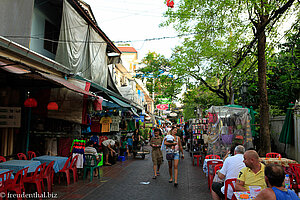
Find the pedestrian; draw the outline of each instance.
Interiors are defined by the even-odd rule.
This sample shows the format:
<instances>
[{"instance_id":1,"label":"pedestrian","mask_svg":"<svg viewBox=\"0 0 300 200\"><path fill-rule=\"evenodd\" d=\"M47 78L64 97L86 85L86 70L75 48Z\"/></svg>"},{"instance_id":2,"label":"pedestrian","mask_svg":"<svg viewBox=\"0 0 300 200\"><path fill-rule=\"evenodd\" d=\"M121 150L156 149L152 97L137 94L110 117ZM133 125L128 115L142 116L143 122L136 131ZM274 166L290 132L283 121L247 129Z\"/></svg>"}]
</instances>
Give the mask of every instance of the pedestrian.
<instances>
[{"instance_id":1,"label":"pedestrian","mask_svg":"<svg viewBox=\"0 0 300 200\"><path fill-rule=\"evenodd\" d=\"M269 187L261 191L255 199L256 200L275 200L273 199L280 200L287 200L285 199L294 200L299 200L299 199L296 194L296 193L289 189L286 189L283 185L283 184L285 177L285 173L283 167L277 164L268 164L265 168L265 179L266 183Z\"/></svg>"},{"instance_id":2,"label":"pedestrian","mask_svg":"<svg viewBox=\"0 0 300 200\"><path fill-rule=\"evenodd\" d=\"M155 136L151 138L150 143L151 148L152 146L152 157L153 165L154 175L153 179L157 179L155 178L160 175L160 171L159 173L161 162L162 164L162 157L163 157L161 149L160 150L162 143L162 137L160 136L161 132L161 130L156 128L155 130L154 128L154 134Z\"/></svg>"},{"instance_id":3,"label":"pedestrian","mask_svg":"<svg viewBox=\"0 0 300 200\"><path fill-rule=\"evenodd\" d=\"M86 147L84 151L84 154L90 154L95 156L96 158L96 162L98 163L90 163L93 165L98 165L98 164L100 161L99 156L96 149L94 147L94 142L91 140L87 142ZM95 177L99 176L98 175L98 170L95 169L94 172L93 171Z\"/></svg>"},{"instance_id":4,"label":"pedestrian","mask_svg":"<svg viewBox=\"0 0 300 200\"><path fill-rule=\"evenodd\" d=\"M131 136L128 136L127 139L128 150L129 150L128 156L130 156L131 152L132 154L133 144L133 140Z\"/></svg>"},{"instance_id":5,"label":"pedestrian","mask_svg":"<svg viewBox=\"0 0 300 200\"><path fill-rule=\"evenodd\" d=\"M169 183L172 183L173 181L173 169L172 171L173 164L174 162L174 186L177 186L178 184L178 166L180 154L178 153L181 152L182 154L182 160L184 157L183 150L180 137L176 136L177 132L177 128L175 127L174 126L171 130L171 134L175 139L173 143L168 143L165 139L164 144L166 145L167 149L167 157L169 168L169 174L170 176ZM172 146L174 146L174 150L173 151Z\"/></svg>"}]
</instances>

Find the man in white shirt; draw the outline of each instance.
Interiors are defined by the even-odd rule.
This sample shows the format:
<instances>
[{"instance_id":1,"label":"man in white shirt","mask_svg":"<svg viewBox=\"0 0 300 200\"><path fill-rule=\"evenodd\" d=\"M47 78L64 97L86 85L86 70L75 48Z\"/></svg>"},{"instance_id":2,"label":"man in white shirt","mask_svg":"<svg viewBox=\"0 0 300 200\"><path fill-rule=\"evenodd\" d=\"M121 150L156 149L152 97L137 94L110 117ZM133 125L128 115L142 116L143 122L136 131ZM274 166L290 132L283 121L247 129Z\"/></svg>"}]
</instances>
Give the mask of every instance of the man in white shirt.
<instances>
[{"instance_id":1,"label":"man in white shirt","mask_svg":"<svg viewBox=\"0 0 300 200\"><path fill-rule=\"evenodd\" d=\"M116 153L115 150L112 149L113 146L115 146L115 141L111 139L109 139L104 141L103 140L102 144L104 148L104 153L106 158L105 163L105 165L111 166L111 165L108 161L109 154L110 152L113 157L113 153Z\"/></svg>"},{"instance_id":2,"label":"man in white shirt","mask_svg":"<svg viewBox=\"0 0 300 200\"><path fill-rule=\"evenodd\" d=\"M237 178L241 169L245 167L245 165L243 161L244 159L243 155L245 151L245 149L242 145L238 145L235 149L234 152L234 156L226 158L223 164L223 166L221 170L217 172L218 177L221 179L225 179L223 184L221 183L213 182L212 187L212 196L214 200L218 200L223 199L225 198L224 193L225 193L224 188L225 190L225 181L228 179ZM228 186L227 197L228 199L232 199L233 191L230 185Z\"/></svg>"}]
</instances>

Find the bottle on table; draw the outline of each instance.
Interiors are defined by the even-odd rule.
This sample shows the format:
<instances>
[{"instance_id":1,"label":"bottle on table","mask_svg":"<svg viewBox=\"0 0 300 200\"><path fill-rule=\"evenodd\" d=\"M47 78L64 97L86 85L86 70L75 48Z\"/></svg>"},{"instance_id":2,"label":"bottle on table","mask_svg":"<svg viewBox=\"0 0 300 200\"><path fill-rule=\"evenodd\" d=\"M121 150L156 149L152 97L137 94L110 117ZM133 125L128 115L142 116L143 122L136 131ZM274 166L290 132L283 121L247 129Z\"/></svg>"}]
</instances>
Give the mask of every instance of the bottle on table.
<instances>
[{"instance_id":1,"label":"bottle on table","mask_svg":"<svg viewBox=\"0 0 300 200\"><path fill-rule=\"evenodd\" d=\"M284 181L284 185L286 189L290 189L290 179L288 174L286 174L285 177Z\"/></svg>"}]
</instances>

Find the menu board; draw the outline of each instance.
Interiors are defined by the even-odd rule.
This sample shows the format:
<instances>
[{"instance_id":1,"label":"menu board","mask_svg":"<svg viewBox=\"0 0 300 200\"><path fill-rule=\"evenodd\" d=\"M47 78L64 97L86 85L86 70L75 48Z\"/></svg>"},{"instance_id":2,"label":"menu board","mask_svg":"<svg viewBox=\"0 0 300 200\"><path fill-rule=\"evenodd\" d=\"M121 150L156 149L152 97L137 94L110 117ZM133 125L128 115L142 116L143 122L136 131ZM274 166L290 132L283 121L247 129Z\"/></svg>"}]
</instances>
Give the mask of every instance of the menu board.
<instances>
[{"instance_id":1,"label":"menu board","mask_svg":"<svg viewBox=\"0 0 300 200\"><path fill-rule=\"evenodd\" d=\"M21 107L0 107L0 127L3 128L20 128L21 126Z\"/></svg>"}]
</instances>

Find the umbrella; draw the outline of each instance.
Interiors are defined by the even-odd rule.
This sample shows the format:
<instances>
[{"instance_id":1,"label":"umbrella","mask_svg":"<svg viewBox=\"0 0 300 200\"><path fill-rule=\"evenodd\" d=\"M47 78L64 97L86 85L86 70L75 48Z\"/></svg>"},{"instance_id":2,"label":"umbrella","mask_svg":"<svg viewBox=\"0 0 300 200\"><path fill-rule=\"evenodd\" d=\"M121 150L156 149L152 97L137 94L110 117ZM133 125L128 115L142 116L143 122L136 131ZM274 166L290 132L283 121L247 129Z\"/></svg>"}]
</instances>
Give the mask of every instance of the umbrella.
<instances>
[{"instance_id":1,"label":"umbrella","mask_svg":"<svg viewBox=\"0 0 300 200\"><path fill-rule=\"evenodd\" d=\"M251 105L250 109L250 113L251 121L250 119L251 129L252 135L253 137L258 136L258 132L256 132L256 126L254 125L255 123L255 113L256 113Z\"/></svg>"},{"instance_id":2,"label":"umbrella","mask_svg":"<svg viewBox=\"0 0 300 200\"><path fill-rule=\"evenodd\" d=\"M284 124L281 131L279 139L279 142L286 144L294 144L294 127L292 114L292 110L294 106L294 104L290 103L289 102L289 106L287 110L285 119ZM285 144L285 148L286 150L286 146Z\"/></svg>"}]
</instances>

